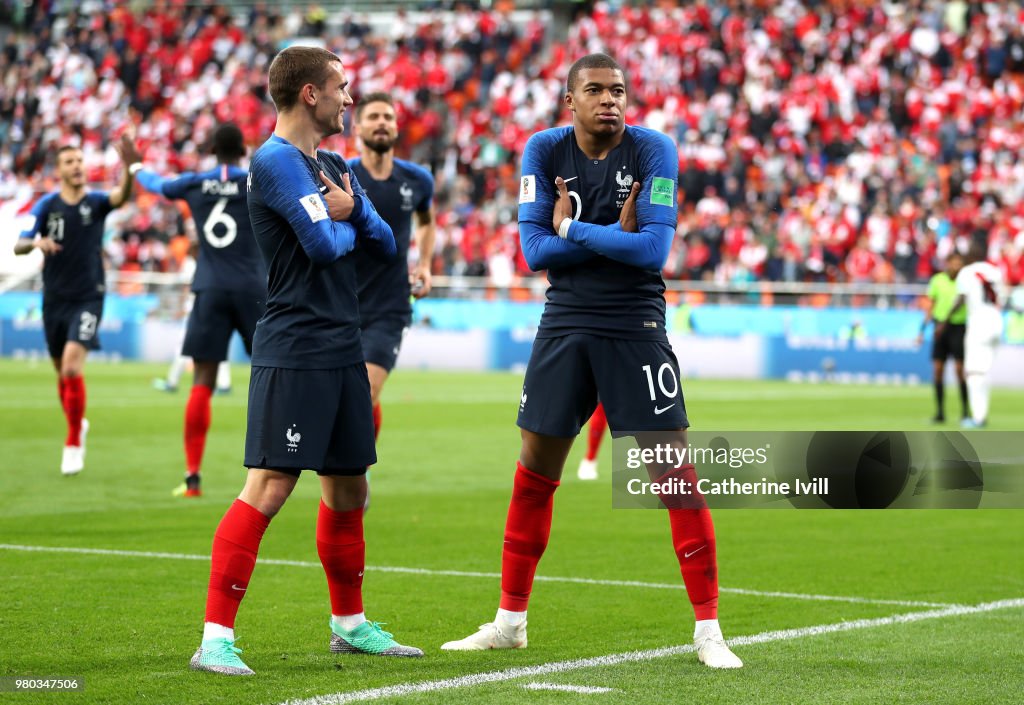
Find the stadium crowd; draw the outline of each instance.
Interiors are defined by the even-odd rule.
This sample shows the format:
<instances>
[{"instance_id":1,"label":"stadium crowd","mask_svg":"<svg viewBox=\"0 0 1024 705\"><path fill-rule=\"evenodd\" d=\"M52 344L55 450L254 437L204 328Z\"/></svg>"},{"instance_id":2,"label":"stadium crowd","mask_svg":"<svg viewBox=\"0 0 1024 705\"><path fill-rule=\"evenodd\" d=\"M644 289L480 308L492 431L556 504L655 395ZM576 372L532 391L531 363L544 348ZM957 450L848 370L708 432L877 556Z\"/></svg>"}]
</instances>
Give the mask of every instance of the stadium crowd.
<instances>
[{"instance_id":1,"label":"stadium crowd","mask_svg":"<svg viewBox=\"0 0 1024 705\"><path fill-rule=\"evenodd\" d=\"M568 28L568 41L556 40L545 14L513 14L509 6L484 11L466 3L416 16L399 11L377 32L366 17L345 14L338 23L317 5L289 13L262 2L243 9L160 0L150 5L94 0L61 15L61 3L40 0L10 18L0 53L0 199L49 187L55 145L74 141L84 148L92 182L113 182L118 164L111 143L126 122L135 122L147 165L166 174L198 167L210 128L223 119L238 123L252 148L263 142L276 122L264 76L275 51L294 37L318 40L344 58L355 94L386 89L397 99L402 137L398 153L430 166L436 177L438 237L434 273L485 275L501 286L530 273L519 250L516 222L517 160L530 133L570 120L561 105L562 77L575 56L605 50L625 65L633 90L627 122L657 128L678 140L680 165L679 231L664 274L668 279L890 282L926 281L953 248L981 239L1012 285L1024 280L1024 14L1019 2L948 2L740 1L629 5L603 2L581 7ZM143 194L133 208L109 218L110 261L122 268L176 271L188 260L187 221L173 206ZM331 147L353 156L356 146L341 135Z\"/></svg>"}]
</instances>

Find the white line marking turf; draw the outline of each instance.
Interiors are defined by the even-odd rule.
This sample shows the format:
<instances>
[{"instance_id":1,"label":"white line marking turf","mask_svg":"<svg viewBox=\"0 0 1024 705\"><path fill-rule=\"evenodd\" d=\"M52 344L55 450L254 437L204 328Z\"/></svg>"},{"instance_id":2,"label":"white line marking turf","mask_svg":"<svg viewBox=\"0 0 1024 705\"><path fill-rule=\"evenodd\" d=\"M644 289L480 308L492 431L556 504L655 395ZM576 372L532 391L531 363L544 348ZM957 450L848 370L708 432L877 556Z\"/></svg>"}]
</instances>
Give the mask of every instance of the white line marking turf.
<instances>
[{"instance_id":1,"label":"white line marking turf","mask_svg":"<svg viewBox=\"0 0 1024 705\"><path fill-rule=\"evenodd\" d=\"M849 603L871 605L887 605L907 607L936 608L958 606L948 603L812 594L720 587L718 592L757 597ZM151 558L198 561L209 561L209 555L90 548L0 544L0 550L52 553L63 553L112 556L134 558ZM678 590L686 589L681 583L665 583L536 575L535 582L563 583L602 586ZM440 570L395 566L369 566L365 569L374 572L473 578L500 579L500 573L451 570ZM320 562L259 558L257 564L311 568L322 568Z\"/></svg>"},{"instance_id":2,"label":"white line marking turf","mask_svg":"<svg viewBox=\"0 0 1024 705\"><path fill-rule=\"evenodd\" d=\"M602 693L615 692L615 689L605 687L589 686L584 686L537 682L522 684L522 688L530 690L543 690L568 692L580 694L598 694Z\"/></svg>"},{"instance_id":3,"label":"white line marking turf","mask_svg":"<svg viewBox=\"0 0 1024 705\"><path fill-rule=\"evenodd\" d=\"M336 705L454 689L591 668L647 661L690 653L695 649L690 644L642 651L637 651L480 673L450 679L395 685L287 701L280 705ZM934 619L978 614L1007 609L1024 608L1024 597L968 606L953 606L941 609L900 614L872 619L863 619L784 630L771 631L727 640L732 648L877 627L892 626Z\"/></svg>"}]
</instances>

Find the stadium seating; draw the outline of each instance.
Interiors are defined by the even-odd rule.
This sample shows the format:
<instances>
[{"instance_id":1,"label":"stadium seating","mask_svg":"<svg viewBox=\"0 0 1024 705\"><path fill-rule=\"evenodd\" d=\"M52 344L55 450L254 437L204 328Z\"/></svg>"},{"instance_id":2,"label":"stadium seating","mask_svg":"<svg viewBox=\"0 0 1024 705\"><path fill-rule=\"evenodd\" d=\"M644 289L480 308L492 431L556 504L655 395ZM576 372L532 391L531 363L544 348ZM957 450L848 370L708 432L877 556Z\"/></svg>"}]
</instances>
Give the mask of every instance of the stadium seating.
<instances>
[{"instance_id":1,"label":"stadium seating","mask_svg":"<svg viewBox=\"0 0 1024 705\"><path fill-rule=\"evenodd\" d=\"M439 240L434 264L437 273L478 275L513 270L516 278L530 275L519 250L515 223L516 159L530 133L568 120L559 103L565 71L575 56L605 50L623 62L632 88L629 121L663 130L679 142L681 209L677 240L664 274L673 279L894 282L927 280L953 247L982 239L1014 285L1024 277L1024 11L1016 4L791 2L708 2L673 8L664 4L637 7L599 2L563 27L538 12L468 9L369 16L278 10L263 3L222 7L171 2L146 6L115 2L110 13L62 12L63 4L14 4L11 34L0 28L0 198L26 197L23 186L50 187L53 145L78 140L86 150L93 180L113 180L117 162L109 141L127 119L136 120L148 163L164 172L196 167L204 140L217 120L237 120L252 147L263 141L275 122L265 85L266 65L275 50L297 37L322 43L344 57L356 94L382 88L397 96L403 132L399 153L430 165L438 179ZM179 218L150 216L152 201L139 201L140 215L111 225L109 255L122 267L173 271L181 262L162 247L133 247L130 241L164 241L181 232ZM339 136L329 146L351 155L353 143Z\"/></svg>"}]
</instances>

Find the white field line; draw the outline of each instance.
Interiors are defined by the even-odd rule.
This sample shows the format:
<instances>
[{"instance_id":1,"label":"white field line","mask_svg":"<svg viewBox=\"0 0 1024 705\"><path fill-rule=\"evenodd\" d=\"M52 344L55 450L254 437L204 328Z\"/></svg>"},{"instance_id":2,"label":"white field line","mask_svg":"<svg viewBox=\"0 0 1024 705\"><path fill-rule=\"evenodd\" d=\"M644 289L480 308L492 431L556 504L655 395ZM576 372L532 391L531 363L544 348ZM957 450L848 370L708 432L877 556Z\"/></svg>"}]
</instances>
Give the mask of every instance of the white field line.
<instances>
[{"instance_id":1,"label":"white field line","mask_svg":"<svg viewBox=\"0 0 1024 705\"><path fill-rule=\"evenodd\" d=\"M615 689L604 687L561 684L538 682L532 682L521 685L524 689L533 690L540 690L570 692L580 694L596 694L614 692Z\"/></svg>"},{"instance_id":2,"label":"white field line","mask_svg":"<svg viewBox=\"0 0 1024 705\"><path fill-rule=\"evenodd\" d=\"M523 678L629 663L643 662L694 652L694 646L687 645L623 653L473 674L449 679L396 685L287 701L280 705L336 705L462 688ZM864 619L792 629L772 631L729 639L729 646L737 647L804 638L841 632L904 624L933 619L980 614L1005 609L1024 608L1024 597L968 606L953 606L941 609L907 613L872 619Z\"/></svg>"},{"instance_id":3,"label":"white field line","mask_svg":"<svg viewBox=\"0 0 1024 705\"><path fill-rule=\"evenodd\" d=\"M928 608L957 606L950 603L868 598L864 597L809 594L775 591L762 591L740 588L719 587L719 593L737 594L746 596L813 601L822 601L861 604ZM209 555L90 548L0 544L0 550L52 553L68 553L75 554L199 561L209 561ZM535 581L542 582L653 589L682 590L686 588L680 583L665 583L572 577L545 576L537 575ZM451 570L441 570L396 566L376 566L368 565L365 570L374 572L470 578L499 579L501 573ZM320 562L259 558L257 564L311 568L322 568Z\"/></svg>"}]
</instances>

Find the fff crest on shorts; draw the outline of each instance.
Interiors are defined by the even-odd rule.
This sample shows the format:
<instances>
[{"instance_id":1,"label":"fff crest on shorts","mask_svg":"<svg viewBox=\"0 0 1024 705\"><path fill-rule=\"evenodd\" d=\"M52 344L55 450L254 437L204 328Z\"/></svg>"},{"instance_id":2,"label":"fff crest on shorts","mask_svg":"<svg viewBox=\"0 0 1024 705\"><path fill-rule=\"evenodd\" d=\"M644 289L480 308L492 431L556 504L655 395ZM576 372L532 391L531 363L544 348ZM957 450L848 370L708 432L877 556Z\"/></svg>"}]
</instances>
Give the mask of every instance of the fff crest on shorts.
<instances>
[{"instance_id":1,"label":"fff crest on shorts","mask_svg":"<svg viewBox=\"0 0 1024 705\"><path fill-rule=\"evenodd\" d=\"M285 436L288 442L287 447L289 453L294 453L298 451L298 446L302 437L301 433L295 431L296 425L292 424L290 428L286 430Z\"/></svg>"}]
</instances>

